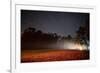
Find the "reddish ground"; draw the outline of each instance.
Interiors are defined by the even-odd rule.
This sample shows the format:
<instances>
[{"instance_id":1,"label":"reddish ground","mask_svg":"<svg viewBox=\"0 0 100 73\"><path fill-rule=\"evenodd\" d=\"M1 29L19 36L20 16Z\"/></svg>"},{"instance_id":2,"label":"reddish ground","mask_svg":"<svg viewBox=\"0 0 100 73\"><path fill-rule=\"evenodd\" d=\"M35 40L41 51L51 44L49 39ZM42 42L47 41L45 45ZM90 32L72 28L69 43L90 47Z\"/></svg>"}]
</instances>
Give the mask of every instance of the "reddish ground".
<instances>
[{"instance_id":1,"label":"reddish ground","mask_svg":"<svg viewBox=\"0 0 100 73\"><path fill-rule=\"evenodd\" d=\"M85 51L79 50L50 50L38 51L29 50L25 51L22 51L21 54L21 61L22 63L29 62L40 62L53 61L62 61L75 60L84 60L89 59L89 51L83 50Z\"/></svg>"}]
</instances>

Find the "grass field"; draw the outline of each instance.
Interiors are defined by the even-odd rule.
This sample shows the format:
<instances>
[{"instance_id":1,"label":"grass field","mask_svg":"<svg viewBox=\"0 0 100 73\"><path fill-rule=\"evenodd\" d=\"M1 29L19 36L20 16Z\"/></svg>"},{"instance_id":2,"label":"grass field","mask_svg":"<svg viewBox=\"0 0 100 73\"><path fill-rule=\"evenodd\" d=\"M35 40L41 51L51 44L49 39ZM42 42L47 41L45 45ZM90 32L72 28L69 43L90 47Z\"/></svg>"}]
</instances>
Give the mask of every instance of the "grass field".
<instances>
[{"instance_id":1,"label":"grass field","mask_svg":"<svg viewBox=\"0 0 100 73\"><path fill-rule=\"evenodd\" d=\"M61 61L76 60L88 60L89 58L89 50L51 50L47 49L49 50L25 50L21 51L21 63L26 63L35 62L39 62L54 61Z\"/></svg>"}]
</instances>

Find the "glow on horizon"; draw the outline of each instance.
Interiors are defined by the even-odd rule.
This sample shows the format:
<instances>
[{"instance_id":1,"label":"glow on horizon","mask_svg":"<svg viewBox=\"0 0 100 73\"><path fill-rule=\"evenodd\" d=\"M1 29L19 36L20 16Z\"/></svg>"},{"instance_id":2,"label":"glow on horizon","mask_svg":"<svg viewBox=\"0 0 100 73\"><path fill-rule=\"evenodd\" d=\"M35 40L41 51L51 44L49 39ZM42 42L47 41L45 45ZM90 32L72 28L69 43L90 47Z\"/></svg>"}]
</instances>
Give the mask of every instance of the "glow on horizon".
<instances>
[{"instance_id":1,"label":"glow on horizon","mask_svg":"<svg viewBox=\"0 0 100 73\"><path fill-rule=\"evenodd\" d=\"M68 42L64 43L64 49L75 50L87 50L88 49L86 45L85 44L81 44L72 42Z\"/></svg>"}]
</instances>

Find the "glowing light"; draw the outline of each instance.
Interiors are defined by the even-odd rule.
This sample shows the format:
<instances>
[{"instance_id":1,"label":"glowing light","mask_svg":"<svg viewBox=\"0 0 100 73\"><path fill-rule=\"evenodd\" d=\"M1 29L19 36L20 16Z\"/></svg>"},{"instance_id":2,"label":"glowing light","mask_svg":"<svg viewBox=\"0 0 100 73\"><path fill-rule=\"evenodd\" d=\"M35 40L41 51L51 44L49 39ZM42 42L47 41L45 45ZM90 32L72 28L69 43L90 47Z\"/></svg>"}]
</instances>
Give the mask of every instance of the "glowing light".
<instances>
[{"instance_id":1,"label":"glowing light","mask_svg":"<svg viewBox=\"0 0 100 73\"><path fill-rule=\"evenodd\" d=\"M78 49L82 50L84 49L80 46L80 48Z\"/></svg>"},{"instance_id":2,"label":"glowing light","mask_svg":"<svg viewBox=\"0 0 100 73\"><path fill-rule=\"evenodd\" d=\"M79 50L84 50L82 46L83 45L78 44L76 48Z\"/></svg>"},{"instance_id":3,"label":"glowing light","mask_svg":"<svg viewBox=\"0 0 100 73\"><path fill-rule=\"evenodd\" d=\"M77 43L71 43L73 42L67 43L69 42L65 43L64 44L64 49L68 49L77 50L87 50L87 49L86 45Z\"/></svg>"}]
</instances>

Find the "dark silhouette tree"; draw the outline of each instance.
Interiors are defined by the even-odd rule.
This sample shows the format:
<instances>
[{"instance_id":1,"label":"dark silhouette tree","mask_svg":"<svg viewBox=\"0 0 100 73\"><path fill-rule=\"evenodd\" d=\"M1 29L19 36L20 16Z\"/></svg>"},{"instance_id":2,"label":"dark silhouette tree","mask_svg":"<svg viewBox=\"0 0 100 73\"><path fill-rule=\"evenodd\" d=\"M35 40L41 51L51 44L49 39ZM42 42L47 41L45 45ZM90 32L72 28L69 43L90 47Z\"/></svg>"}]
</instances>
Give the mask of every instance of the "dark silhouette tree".
<instances>
[{"instance_id":1,"label":"dark silhouette tree","mask_svg":"<svg viewBox=\"0 0 100 73\"><path fill-rule=\"evenodd\" d=\"M78 41L81 41L81 43L84 43L89 46L89 42L88 44L89 40L89 36L90 38L89 33L89 19L84 26L80 26L76 33L77 33L77 37L76 37Z\"/></svg>"},{"instance_id":2,"label":"dark silhouette tree","mask_svg":"<svg viewBox=\"0 0 100 73\"><path fill-rule=\"evenodd\" d=\"M37 30L35 28L31 27L30 27L24 30L26 31L23 32L35 32Z\"/></svg>"},{"instance_id":3,"label":"dark silhouette tree","mask_svg":"<svg viewBox=\"0 0 100 73\"><path fill-rule=\"evenodd\" d=\"M82 39L90 40L89 39L89 20L87 20L85 25L84 26L80 26L76 33L77 33L77 38Z\"/></svg>"},{"instance_id":4,"label":"dark silhouette tree","mask_svg":"<svg viewBox=\"0 0 100 73\"><path fill-rule=\"evenodd\" d=\"M69 39L72 39L72 37L73 36L69 35L68 34L67 39L71 40Z\"/></svg>"}]
</instances>

